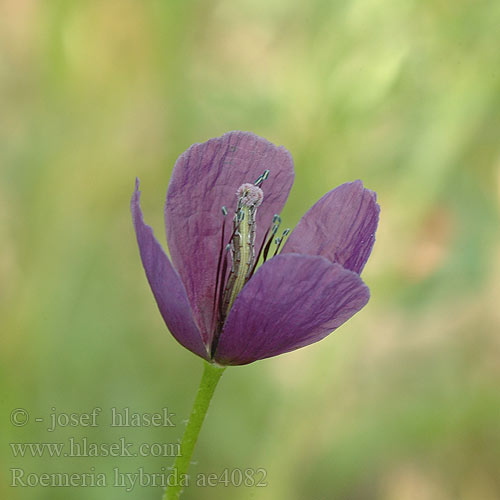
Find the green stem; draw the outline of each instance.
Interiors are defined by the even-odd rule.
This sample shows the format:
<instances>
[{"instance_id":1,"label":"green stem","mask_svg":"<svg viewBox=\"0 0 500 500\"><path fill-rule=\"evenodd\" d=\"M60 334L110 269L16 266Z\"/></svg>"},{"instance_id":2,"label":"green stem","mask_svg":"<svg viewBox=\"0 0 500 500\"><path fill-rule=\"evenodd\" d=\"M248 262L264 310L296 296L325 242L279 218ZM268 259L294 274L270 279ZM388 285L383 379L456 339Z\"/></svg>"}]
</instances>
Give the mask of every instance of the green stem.
<instances>
[{"instance_id":1,"label":"green stem","mask_svg":"<svg viewBox=\"0 0 500 500\"><path fill-rule=\"evenodd\" d=\"M175 484L167 488L163 500L175 500L179 498L182 492L185 475L186 475L190 465L191 459L203 422L216 387L225 367L218 366L204 361L204 369L202 377L188 423L184 432L180 446L180 454L176 458L173 468L172 473L177 480Z\"/></svg>"}]
</instances>

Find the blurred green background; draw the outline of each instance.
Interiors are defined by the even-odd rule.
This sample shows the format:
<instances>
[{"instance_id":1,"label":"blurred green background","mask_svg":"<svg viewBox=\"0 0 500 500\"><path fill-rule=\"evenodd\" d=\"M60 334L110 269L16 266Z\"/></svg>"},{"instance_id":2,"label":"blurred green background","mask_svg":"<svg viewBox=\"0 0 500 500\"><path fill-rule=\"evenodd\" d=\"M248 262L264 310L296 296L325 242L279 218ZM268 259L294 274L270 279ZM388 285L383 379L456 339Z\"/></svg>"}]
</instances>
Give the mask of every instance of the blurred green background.
<instances>
[{"instance_id":1,"label":"blurred green background","mask_svg":"<svg viewBox=\"0 0 500 500\"><path fill-rule=\"evenodd\" d=\"M330 338L297 352L226 371L215 396L195 454L194 474L246 468L267 469L267 488L189 488L183 499L491 500L500 498L500 339L500 247L499 228L500 158L500 2L496 0L421 1L329 0L99 0L71 1L1 0L0 7L0 303L2 406L1 498L9 499L160 499L162 489L137 486L128 494L123 488L11 488L11 467L27 472L106 472L110 484L114 466L125 472L159 472L172 464L172 458L14 458L7 442L63 442L70 436L108 444L124 436L130 443L175 442L180 436L201 374L202 362L171 339L156 308L140 263L128 207L136 175L141 179L145 217L164 243L163 200L175 158L190 145L235 129L252 131L290 149L296 163L296 181L282 218L289 227L325 192L343 182L359 178L378 194L382 210L376 246L363 275L373 294L369 305ZM176 414L177 428L109 428L109 411L112 406L153 413L166 406ZM50 412L88 412L97 406L104 408L99 428L69 428L46 432ZM31 422L22 428L10 425L9 413L19 406L31 412Z\"/></svg>"}]
</instances>

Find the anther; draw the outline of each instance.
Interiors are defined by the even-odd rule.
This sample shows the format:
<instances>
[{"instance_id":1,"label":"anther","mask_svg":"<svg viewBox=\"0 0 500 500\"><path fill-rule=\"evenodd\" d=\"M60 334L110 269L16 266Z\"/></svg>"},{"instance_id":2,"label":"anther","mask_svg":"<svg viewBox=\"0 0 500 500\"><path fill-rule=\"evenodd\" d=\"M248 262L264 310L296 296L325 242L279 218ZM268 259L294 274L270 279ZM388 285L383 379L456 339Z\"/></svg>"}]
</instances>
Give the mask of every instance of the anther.
<instances>
[{"instance_id":1,"label":"anther","mask_svg":"<svg viewBox=\"0 0 500 500\"><path fill-rule=\"evenodd\" d=\"M275 215L273 218L273 225L271 229L271 237L273 237L277 232L281 223L281 218L279 215Z\"/></svg>"},{"instance_id":2,"label":"anther","mask_svg":"<svg viewBox=\"0 0 500 500\"><path fill-rule=\"evenodd\" d=\"M254 183L255 186L260 187L260 186L264 180L266 180L269 176L270 171L269 170L265 170L263 174L258 177Z\"/></svg>"},{"instance_id":3,"label":"anther","mask_svg":"<svg viewBox=\"0 0 500 500\"><path fill-rule=\"evenodd\" d=\"M279 251L281 244L286 236L289 234L290 230L290 228L286 228L283 232L281 236L275 239L276 247L273 257L277 255Z\"/></svg>"}]
</instances>

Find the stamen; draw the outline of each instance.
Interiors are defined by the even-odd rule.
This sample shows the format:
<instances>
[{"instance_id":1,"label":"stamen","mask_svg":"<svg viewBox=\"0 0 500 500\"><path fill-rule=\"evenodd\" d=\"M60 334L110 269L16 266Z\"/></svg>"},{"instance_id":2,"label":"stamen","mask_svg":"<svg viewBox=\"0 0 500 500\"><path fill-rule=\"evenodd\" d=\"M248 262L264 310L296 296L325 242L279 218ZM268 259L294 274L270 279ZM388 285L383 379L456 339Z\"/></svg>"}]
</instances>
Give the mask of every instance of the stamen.
<instances>
[{"instance_id":1,"label":"stamen","mask_svg":"<svg viewBox=\"0 0 500 500\"><path fill-rule=\"evenodd\" d=\"M269 176L270 171L269 170L265 170L263 174L258 177L254 183L255 186L260 187L260 186L265 179L266 181Z\"/></svg>"},{"instance_id":2,"label":"stamen","mask_svg":"<svg viewBox=\"0 0 500 500\"><path fill-rule=\"evenodd\" d=\"M228 261L227 257L230 249L230 244L228 244L225 248L223 254L223 260L221 276L221 286L219 290L219 314L221 318L222 316L222 312L223 312L222 308L224 291L225 290L223 286L222 285L224 284L226 276Z\"/></svg>"},{"instance_id":3,"label":"stamen","mask_svg":"<svg viewBox=\"0 0 500 500\"><path fill-rule=\"evenodd\" d=\"M279 228L279 226L281 222L281 217L277 214L276 213L273 217L273 224L271 228L271 234L264 248L263 259L263 263L266 262L267 258L273 239Z\"/></svg>"},{"instance_id":4,"label":"stamen","mask_svg":"<svg viewBox=\"0 0 500 500\"><path fill-rule=\"evenodd\" d=\"M275 242L277 246L273 255L273 257L277 255L279 251L281 244L283 240L290 232L290 228L286 228L283 232L281 237L277 238L276 238Z\"/></svg>"},{"instance_id":5,"label":"stamen","mask_svg":"<svg viewBox=\"0 0 500 500\"><path fill-rule=\"evenodd\" d=\"M273 239L273 235L271 235L264 249L263 256L263 263L266 262L270 247L272 243Z\"/></svg>"},{"instance_id":6,"label":"stamen","mask_svg":"<svg viewBox=\"0 0 500 500\"><path fill-rule=\"evenodd\" d=\"M223 257L223 262L221 276L221 284L218 295L218 311L217 311L219 320L217 321L212 342L211 352L211 356L213 357L217 348L218 343L223 324L224 313L223 308L223 301L225 289L223 285L225 283L227 268L228 258L227 258L230 245L226 245Z\"/></svg>"},{"instance_id":7,"label":"stamen","mask_svg":"<svg viewBox=\"0 0 500 500\"><path fill-rule=\"evenodd\" d=\"M257 254L255 258L254 264L249 277L253 276L259 260L262 254L262 252L266 243L269 233L271 229L271 225L267 230L262 241L262 243Z\"/></svg>"},{"instance_id":8,"label":"stamen","mask_svg":"<svg viewBox=\"0 0 500 500\"><path fill-rule=\"evenodd\" d=\"M216 281L214 297L213 312L213 321L217 322L218 318L217 317L217 303L218 291L220 283L221 283L220 278L220 274L223 251L222 249L224 244L225 228L225 217L228 213L226 207L222 206L221 210L224 217L221 234L220 246L220 250L217 267L216 277ZM214 326L212 323L212 327Z\"/></svg>"}]
</instances>

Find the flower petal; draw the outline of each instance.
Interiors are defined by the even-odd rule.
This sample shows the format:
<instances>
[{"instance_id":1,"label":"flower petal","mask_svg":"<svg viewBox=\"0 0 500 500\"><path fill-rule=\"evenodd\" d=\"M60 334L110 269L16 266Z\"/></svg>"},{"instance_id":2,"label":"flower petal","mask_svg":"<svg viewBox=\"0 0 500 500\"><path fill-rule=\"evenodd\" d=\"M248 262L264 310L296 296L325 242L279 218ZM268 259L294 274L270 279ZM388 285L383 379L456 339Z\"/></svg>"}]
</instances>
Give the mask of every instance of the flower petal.
<instances>
[{"instance_id":1,"label":"flower petal","mask_svg":"<svg viewBox=\"0 0 500 500\"><path fill-rule=\"evenodd\" d=\"M237 297L227 319L216 350L215 359L220 364L240 365L288 352L321 340L347 320L363 307L369 299L369 290L357 274L343 268L338 264L333 264L324 257L293 254L276 256L259 268Z\"/></svg>"},{"instance_id":2,"label":"flower petal","mask_svg":"<svg viewBox=\"0 0 500 500\"><path fill-rule=\"evenodd\" d=\"M364 188L360 180L354 182L343 184L323 196L301 219L287 240L281 253L295 253L324 256L333 262L337 262L345 268L360 274L371 252L374 243L380 208L376 201L376 193Z\"/></svg>"},{"instance_id":3,"label":"flower petal","mask_svg":"<svg viewBox=\"0 0 500 500\"><path fill-rule=\"evenodd\" d=\"M201 144L195 144L180 156L176 163L168 189L165 210L165 219L168 243L172 260L185 286L196 320L206 344L211 342L213 327L214 297L217 267L221 245L221 232L224 219L221 210L224 205L227 210L224 246L228 243L232 230L232 219L237 203L236 191L243 183L254 182L266 169L270 170L268 179L263 182L264 201L257 211L256 224L257 229L256 242L257 249L262 242L266 229L270 226L274 214L280 212L287 198L293 182L293 161L288 151L283 147L277 147L266 140L251 133L239 132L230 132L222 136Z\"/></svg>"},{"instance_id":4,"label":"flower petal","mask_svg":"<svg viewBox=\"0 0 500 500\"><path fill-rule=\"evenodd\" d=\"M199 356L208 360L207 350L202 341L201 335L194 321L192 313L184 287L179 277L159 243L154 236L152 228L144 223L143 216L140 205L139 181L136 179L136 187L131 202L131 210L142 262L149 283L163 318L168 328L176 340L183 346Z\"/></svg>"}]
</instances>

